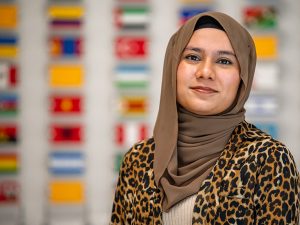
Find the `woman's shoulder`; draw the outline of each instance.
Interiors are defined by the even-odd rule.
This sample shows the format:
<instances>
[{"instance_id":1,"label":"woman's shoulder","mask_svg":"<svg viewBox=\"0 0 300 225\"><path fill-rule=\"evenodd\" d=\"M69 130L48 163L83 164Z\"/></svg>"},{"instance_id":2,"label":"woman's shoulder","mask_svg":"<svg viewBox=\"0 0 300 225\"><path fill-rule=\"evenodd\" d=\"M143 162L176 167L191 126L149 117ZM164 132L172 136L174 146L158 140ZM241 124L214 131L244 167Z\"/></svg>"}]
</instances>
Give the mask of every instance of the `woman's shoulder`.
<instances>
[{"instance_id":1,"label":"woman's shoulder","mask_svg":"<svg viewBox=\"0 0 300 225\"><path fill-rule=\"evenodd\" d=\"M132 166L145 167L152 167L153 165L154 153L155 147L154 138L152 137L138 142L133 145L127 152L124 156L124 157L123 161L127 164Z\"/></svg>"},{"instance_id":2,"label":"woman's shoulder","mask_svg":"<svg viewBox=\"0 0 300 225\"><path fill-rule=\"evenodd\" d=\"M294 163L293 157L290 151L286 145L280 141L274 138L269 134L256 127L254 124L243 121L240 125L238 129L236 129L235 134L241 138L240 145L241 149L247 150L248 156L267 159L271 156L271 155L275 157L275 161L282 160L280 159L285 159L290 162Z\"/></svg>"}]
</instances>

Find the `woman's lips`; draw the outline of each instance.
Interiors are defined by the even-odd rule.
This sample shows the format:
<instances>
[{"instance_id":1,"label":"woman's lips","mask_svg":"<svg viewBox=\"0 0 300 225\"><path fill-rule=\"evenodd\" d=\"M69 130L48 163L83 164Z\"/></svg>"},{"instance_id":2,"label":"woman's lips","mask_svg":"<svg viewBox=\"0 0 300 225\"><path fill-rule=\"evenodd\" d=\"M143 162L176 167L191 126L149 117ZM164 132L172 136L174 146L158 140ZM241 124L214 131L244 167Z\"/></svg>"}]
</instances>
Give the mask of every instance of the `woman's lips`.
<instances>
[{"instance_id":1,"label":"woman's lips","mask_svg":"<svg viewBox=\"0 0 300 225\"><path fill-rule=\"evenodd\" d=\"M201 86L194 86L190 88L198 92L203 93L215 93L218 91L214 89L209 87Z\"/></svg>"}]
</instances>

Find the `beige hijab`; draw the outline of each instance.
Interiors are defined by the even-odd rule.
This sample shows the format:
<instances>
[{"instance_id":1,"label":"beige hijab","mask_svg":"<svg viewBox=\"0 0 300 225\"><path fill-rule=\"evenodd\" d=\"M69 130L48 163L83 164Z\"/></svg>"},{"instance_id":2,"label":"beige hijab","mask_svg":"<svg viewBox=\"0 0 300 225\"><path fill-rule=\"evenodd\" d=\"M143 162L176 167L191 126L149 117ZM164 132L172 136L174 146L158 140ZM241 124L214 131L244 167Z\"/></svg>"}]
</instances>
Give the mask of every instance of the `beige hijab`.
<instances>
[{"instance_id":1,"label":"beige hijab","mask_svg":"<svg viewBox=\"0 0 300 225\"><path fill-rule=\"evenodd\" d=\"M155 181L162 192L163 200L163 210L167 211L178 202L191 195L197 193L204 179L208 176L229 139L233 130L239 123L243 121L245 112L244 105L249 95L255 70L256 60L256 53L253 41L249 33L237 22L232 18L225 14L218 12L206 12L193 17L172 36L167 47L164 64L159 111L154 130L154 138L156 146L154 157L154 171ZM241 82L235 103L225 112L212 116L202 116L194 114L177 105L176 96L176 81L177 67L180 61L181 55L185 47L188 43L193 33L196 22L203 16L208 16L213 18L218 21L225 31L230 41L240 65L240 72Z\"/></svg>"}]
</instances>

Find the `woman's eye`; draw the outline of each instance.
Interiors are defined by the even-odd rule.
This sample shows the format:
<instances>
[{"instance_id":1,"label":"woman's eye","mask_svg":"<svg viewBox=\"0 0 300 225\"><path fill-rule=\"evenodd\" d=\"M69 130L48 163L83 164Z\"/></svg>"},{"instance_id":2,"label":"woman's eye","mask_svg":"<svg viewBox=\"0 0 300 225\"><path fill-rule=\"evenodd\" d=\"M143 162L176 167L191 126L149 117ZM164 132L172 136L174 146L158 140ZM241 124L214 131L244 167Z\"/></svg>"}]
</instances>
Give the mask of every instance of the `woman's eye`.
<instances>
[{"instance_id":1,"label":"woman's eye","mask_svg":"<svg viewBox=\"0 0 300 225\"><path fill-rule=\"evenodd\" d=\"M231 65L232 63L230 60L226 59L222 59L218 60L218 63L226 65Z\"/></svg>"},{"instance_id":2,"label":"woman's eye","mask_svg":"<svg viewBox=\"0 0 300 225\"><path fill-rule=\"evenodd\" d=\"M200 57L199 57L195 55L188 55L184 57L187 59L193 61L200 61Z\"/></svg>"}]
</instances>

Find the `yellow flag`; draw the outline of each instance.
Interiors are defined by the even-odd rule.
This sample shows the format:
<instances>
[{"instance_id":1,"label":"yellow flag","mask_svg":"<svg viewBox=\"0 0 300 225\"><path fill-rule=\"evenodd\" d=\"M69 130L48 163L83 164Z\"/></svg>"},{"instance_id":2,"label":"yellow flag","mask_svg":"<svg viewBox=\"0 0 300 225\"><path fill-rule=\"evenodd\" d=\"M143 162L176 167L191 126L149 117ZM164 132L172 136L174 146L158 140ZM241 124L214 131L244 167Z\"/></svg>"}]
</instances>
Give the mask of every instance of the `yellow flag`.
<instances>
[{"instance_id":1,"label":"yellow flag","mask_svg":"<svg viewBox=\"0 0 300 225\"><path fill-rule=\"evenodd\" d=\"M254 36L253 38L255 43L257 54L257 58L260 59L270 59L270 60L278 58L277 57L277 47L278 41L276 36L272 35L268 35L266 36Z\"/></svg>"},{"instance_id":2,"label":"yellow flag","mask_svg":"<svg viewBox=\"0 0 300 225\"><path fill-rule=\"evenodd\" d=\"M0 58L12 58L16 57L18 52L18 48L14 45L0 45Z\"/></svg>"},{"instance_id":3,"label":"yellow flag","mask_svg":"<svg viewBox=\"0 0 300 225\"><path fill-rule=\"evenodd\" d=\"M49 83L51 87L79 87L82 85L83 81L83 70L80 65L52 65L49 70Z\"/></svg>"},{"instance_id":4,"label":"yellow flag","mask_svg":"<svg viewBox=\"0 0 300 225\"><path fill-rule=\"evenodd\" d=\"M63 19L78 19L82 17L84 13L83 8L79 6L50 6L48 10L48 15L50 18Z\"/></svg>"},{"instance_id":5,"label":"yellow flag","mask_svg":"<svg viewBox=\"0 0 300 225\"><path fill-rule=\"evenodd\" d=\"M0 28L3 29L12 29L16 28L17 22L17 9L15 5L0 5Z\"/></svg>"},{"instance_id":6,"label":"yellow flag","mask_svg":"<svg viewBox=\"0 0 300 225\"><path fill-rule=\"evenodd\" d=\"M84 202L84 191L83 184L79 181L52 181L49 185L49 189L50 191L49 196L49 200L51 203L58 204L80 204Z\"/></svg>"}]
</instances>

